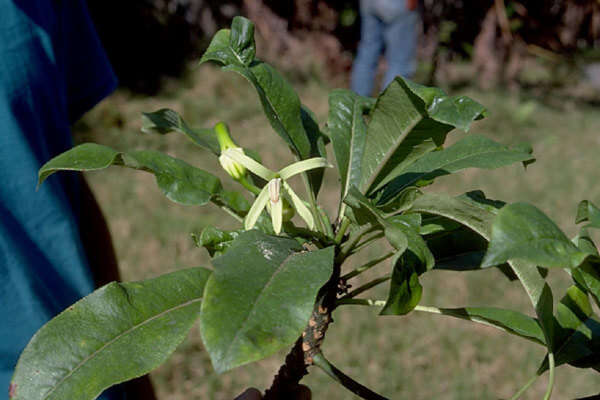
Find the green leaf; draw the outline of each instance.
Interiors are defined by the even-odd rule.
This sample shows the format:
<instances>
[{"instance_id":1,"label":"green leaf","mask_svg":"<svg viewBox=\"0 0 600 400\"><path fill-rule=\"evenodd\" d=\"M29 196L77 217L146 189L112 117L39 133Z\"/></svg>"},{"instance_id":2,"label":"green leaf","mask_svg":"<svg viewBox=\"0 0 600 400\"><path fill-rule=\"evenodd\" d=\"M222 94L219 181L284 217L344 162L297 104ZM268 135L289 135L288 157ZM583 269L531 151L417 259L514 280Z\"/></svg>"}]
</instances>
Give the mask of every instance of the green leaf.
<instances>
[{"instance_id":1,"label":"green leaf","mask_svg":"<svg viewBox=\"0 0 600 400\"><path fill-rule=\"evenodd\" d=\"M295 240L265 235L257 231L249 231L240 235L224 255L213 260L215 270L207 284L201 317L201 331L204 342L216 370L222 372L246 363L261 359L281 349L292 345L304 329L312 312L318 290L327 282L333 271L333 247L316 251L302 252L302 248Z\"/></svg>"},{"instance_id":2,"label":"green leaf","mask_svg":"<svg viewBox=\"0 0 600 400\"><path fill-rule=\"evenodd\" d=\"M381 203L379 197L377 197L374 199L379 209L387 213L392 214L400 213L408 209L412 204L422 193L420 189L416 187L407 187L396 194L393 198L389 199L386 203Z\"/></svg>"},{"instance_id":3,"label":"green leaf","mask_svg":"<svg viewBox=\"0 0 600 400\"><path fill-rule=\"evenodd\" d=\"M327 159L326 143L328 143L329 138L323 134L320 129L314 113L304 105L301 106L301 115L302 123L308 137L311 146L310 157L321 157ZM306 172L315 197L320 189L322 182L324 173L324 169L317 169Z\"/></svg>"},{"instance_id":4,"label":"green leaf","mask_svg":"<svg viewBox=\"0 0 600 400\"><path fill-rule=\"evenodd\" d=\"M420 274L433 268L435 263L435 259L426 242L419 233L421 221L420 215L416 214L411 214L407 215L399 215L387 219L387 224L385 230L386 236L390 242L390 237L395 230L401 231L407 242L406 248L415 255L419 262L415 264L415 270Z\"/></svg>"},{"instance_id":5,"label":"green leaf","mask_svg":"<svg viewBox=\"0 0 600 400\"><path fill-rule=\"evenodd\" d=\"M593 364L598 364L600 360L597 353L600 349L600 323L593 319L593 311L586 293L576 286L571 286L557 307L554 346L556 366L566 363L570 363L576 366L587 367L586 363L591 360ZM548 367L547 361L541 365L539 373L545 371Z\"/></svg>"},{"instance_id":6,"label":"green leaf","mask_svg":"<svg viewBox=\"0 0 600 400\"><path fill-rule=\"evenodd\" d=\"M220 155L220 146L212 129L191 129L179 114L170 109L161 109L157 111L149 113L142 113L143 125L141 130L146 133L153 133L166 134L175 131L182 133L198 146L209 150L216 155Z\"/></svg>"},{"instance_id":7,"label":"green leaf","mask_svg":"<svg viewBox=\"0 0 600 400\"><path fill-rule=\"evenodd\" d=\"M483 115L484 107L465 97L452 98L447 96L439 89L424 87L398 77L385 90L379 97L370 117L362 165L360 189L368 193L399 175L405 168L422 156L440 147L443 143L447 133L455 127L466 130L471 122Z\"/></svg>"},{"instance_id":8,"label":"green leaf","mask_svg":"<svg viewBox=\"0 0 600 400\"><path fill-rule=\"evenodd\" d=\"M24 399L31 400L94 399L105 389L113 385L145 374L164 362L184 338L199 315L204 286L211 272L203 267L178 271L145 281L126 283L111 283L97 290L68 308L41 328L31 340L19 359L11 384L13 389L12 400Z\"/></svg>"},{"instance_id":9,"label":"green leaf","mask_svg":"<svg viewBox=\"0 0 600 400\"><path fill-rule=\"evenodd\" d=\"M418 262L416 255L409 250L401 254L395 255L394 265L388 298L384 307L381 311L379 315L404 315L412 311L419 302L422 295L422 287L419 281L417 272L414 267L416 261Z\"/></svg>"},{"instance_id":10,"label":"green leaf","mask_svg":"<svg viewBox=\"0 0 600 400\"><path fill-rule=\"evenodd\" d=\"M211 257L219 256L225 253L237 237L243 232L242 230L226 231L218 229L213 226L209 225L198 234L192 233L192 237L197 247L204 248L208 251Z\"/></svg>"},{"instance_id":11,"label":"green leaf","mask_svg":"<svg viewBox=\"0 0 600 400\"><path fill-rule=\"evenodd\" d=\"M332 141L341 180L341 199L345 198L350 187L360 185L361 173L361 165L367 134L367 127L364 116L374 105L374 99L358 95L352 91L343 89L337 89L330 92L329 97L328 131Z\"/></svg>"},{"instance_id":12,"label":"green leaf","mask_svg":"<svg viewBox=\"0 0 600 400\"><path fill-rule=\"evenodd\" d=\"M493 223L490 245L481 266L491 266L503 263L510 259L520 259L546 267L557 267L574 268L580 265L589 255L576 247L556 225L556 224L537 208L529 204L523 203L514 203L501 209Z\"/></svg>"},{"instance_id":13,"label":"green leaf","mask_svg":"<svg viewBox=\"0 0 600 400\"><path fill-rule=\"evenodd\" d=\"M420 181L430 182L440 176L448 175L467 168L476 168L493 169L519 162L523 162L532 160L530 153L512 149L479 135L471 135L462 139L455 144L441 151L435 151L424 155L401 171L400 175L396 176L390 175L378 185L381 187L385 184L380 202L385 203L402 190L412 185L419 185Z\"/></svg>"},{"instance_id":14,"label":"green leaf","mask_svg":"<svg viewBox=\"0 0 600 400\"><path fill-rule=\"evenodd\" d=\"M181 160L177 159L156 151L144 150L125 153L121 154L126 166L151 172L155 175L157 184L166 197L175 202L186 205L203 205L209 202L212 196L218 193L222 190L221 184L218 178L207 172L192 166Z\"/></svg>"},{"instance_id":15,"label":"green leaf","mask_svg":"<svg viewBox=\"0 0 600 400\"><path fill-rule=\"evenodd\" d=\"M408 212L417 212L440 216L453 220L471 229L489 241L491 237L491 226L495 216L494 212L482 206L472 199L454 198L445 195L425 194L415 201ZM553 325L552 310L552 293L535 264L516 260L509 260L509 264L519 279L530 299L543 330L549 347L551 350Z\"/></svg>"},{"instance_id":16,"label":"green leaf","mask_svg":"<svg viewBox=\"0 0 600 400\"><path fill-rule=\"evenodd\" d=\"M183 161L158 152L145 150L122 153L105 146L92 143L87 143L75 147L70 150L55 157L42 166L39 171L39 185L49 176L58 171L66 170L79 171L92 171L106 168L113 164L154 173L158 185L162 192L172 201L186 205L203 205L210 201L212 197L222 190L221 184L218 178L209 173L188 164Z\"/></svg>"},{"instance_id":17,"label":"green leaf","mask_svg":"<svg viewBox=\"0 0 600 400\"><path fill-rule=\"evenodd\" d=\"M600 229L600 209L591 202L587 200L584 200L579 203L577 211L576 220L577 225L582 222L590 222L583 228L593 228Z\"/></svg>"},{"instance_id":18,"label":"green leaf","mask_svg":"<svg viewBox=\"0 0 600 400\"><path fill-rule=\"evenodd\" d=\"M311 158L311 145L307 134L302 123L301 104L297 94L289 83L271 66L261 61L256 61L249 68L232 65L225 65L224 70L236 72L243 76L255 87L263 108L264 112L272 127L286 142L300 159Z\"/></svg>"},{"instance_id":19,"label":"green leaf","mask_svg":"<svg viewBox=\"0 0 600 400\"><path fill-rule=\"evenodd\" d=\"M225 29L219 30L215 35L206 51L199 62L202 63L208 61L215 61L224 64L230 64L244 66L249 66L254 60L256 51L254 40L254 24L249 20L243 17L238 16L233 18L231 30Z\"/></svg>"},{"instance_id":20,"label":"green leaf","mask_svg":"<svg viewBox=\"0 0 600 400\"><path fill-rule=\"evenodd\" d=\"M572 270L572 274L574 281L585 289L590 294L591 294L599 308L600 306L600 264L586 261L579 268Z\"/></svg>"},{"instance_id":21,"label":"green leaf","mask_svg":"<svg viewBox=\"0 0 600 400\"><path fill-rule=\"evenodd\" d=\"M250 208L251 204L240 192L234 191L226 191L224 190L219 192L216 196L216 201L217 201L225 205L241 215L246 215Z\"/></svg>"},{"instance_id":22,"label":"green leaf","mask_svg":"<svg viewBox=\"0 0 600 400\"><path fill-rule=\"evenodd\" d=\"M236 17L233 22L231 31L227 30L220 30L215 36L200 62L215 61L222 65L224 70L236 72L248 80L255 88L267 119L272 127L289 146L295 155L301 160L313 157L326 157L324 138L319 129L310 110L302 106L297 94L289 83L271 66L255 58L255 49L253 36L254 26L252 22L242 17ZM312 191L316 194L321 184L323 171L309 171L307 174Z\"/></svg>"},{"instance_id":23,"label":"green leaf","mask_svg":"<svg viewBox=\"0 0 600 400\"><path fill-rule=\"evenodd\" d=\"M444 217L457 222L467 227L476 232L487 240L490 238L491 225L495 215L491 212L478 206L472 202L465 199L452 197L445 195L427 193L417 198L407 212L415 212Z\"/></svg>"},{"instance_id":24,"label":"green leaf","mask_svg":"<svg viewBox=\"0 0 600 400\"><path fill-rule=\"evenodd\" d=\"M478 322L493 326L545 346L545 337L538 321L533 318L516 311L505 309L490 307L467 307L465 308L442 308L438 309L440 314L462 319Z\"/></svg>"}]
</instances>

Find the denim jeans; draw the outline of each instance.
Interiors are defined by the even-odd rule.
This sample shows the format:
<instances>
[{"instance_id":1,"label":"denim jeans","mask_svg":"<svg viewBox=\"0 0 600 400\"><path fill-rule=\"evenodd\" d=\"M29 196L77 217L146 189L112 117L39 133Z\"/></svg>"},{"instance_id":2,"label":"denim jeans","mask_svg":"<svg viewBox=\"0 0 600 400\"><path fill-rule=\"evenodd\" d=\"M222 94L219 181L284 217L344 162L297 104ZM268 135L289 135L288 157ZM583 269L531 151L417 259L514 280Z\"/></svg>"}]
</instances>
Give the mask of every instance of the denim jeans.
<instances>
[{"instance_id":1,"label":"denim jeans","mask_svg":"<svg viewBox=\"0 0 600 400\"><path fill-rule=\"evenodd\" d=\"M373 90L375 75L380 55L385 51L385 56L388 66L383 82L384 88L398 75L411 79L416 69L417 25L419 19L417 11L408 11L405 0L361 0L360 4L361 20L361 39L359 44L356 58L353 65L351 79L351 89L362 96L370 96Z\"/></svg>"}]
</instances>

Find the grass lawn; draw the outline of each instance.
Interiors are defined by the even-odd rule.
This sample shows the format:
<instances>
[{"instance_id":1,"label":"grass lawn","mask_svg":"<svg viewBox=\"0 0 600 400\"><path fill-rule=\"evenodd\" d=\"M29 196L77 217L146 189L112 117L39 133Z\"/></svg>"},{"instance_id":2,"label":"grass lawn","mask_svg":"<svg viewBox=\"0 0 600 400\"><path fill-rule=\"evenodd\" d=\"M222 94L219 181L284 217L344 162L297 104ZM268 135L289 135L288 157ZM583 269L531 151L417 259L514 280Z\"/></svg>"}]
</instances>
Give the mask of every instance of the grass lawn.
<instances>
[{"instance_id":1,"label":"grass lawn","mask_svg":"<svg viewBox=\"0 0 600 400\"><path fill-rule=\"evenodd\" d=\"M378 309L346 306L336 312L323 349L328 358L349 375L389 398L430 399L496 399L509 397L533 375L545 352L541 347L486 327L444 317L414 312L404 317L377 317ZM475 124L473 130L505 144L532 143L537 161L525 170L517 165L493 171L470 170L456 176L443 177L427 190L456 194L480 188L491 198L532 202L555 219L570 236L575 234L574 216L577 203L584 198L600 204L600 185L596 185L600 166L600 112L596 109L565 105L559 109L551 108L537 100L499 92L483 93L468 89L463 91L489 108L489 117ZM210 127L220 120L228 121L234 137L242 146L259 151L265 164L277 169L291 162L293 158L268 125L252 87L236 75L218 71L209 66L196 69L187 79L171 83L162 95L153 98L137 97L125 92L117 92L84 117L75 129L77 142L93 141L122 150L147 148L163 151L214 173L233 188L234 184L217 168L216 159L179 135L156 136L140 134L140 113L166 107L180 111L191 126ZM189 234L211 224L232 229L236 222L214 206L199 208L176 205L163 197L149 174L116 168L88 175L88 179L108 219L124 280L144 279L185 267L210 265L208 254L194 245ZM266 388L283 359L285 352L219 376L213 370L196 326L188 338L162 367L151 374L160 400L230 399L249 386ZM527 298L518 283L510 283L497 272L458 273L435 271L424 275L422 305L453 307L485 305L530 310ZM600 392L600 379L597 374L568 367L559 367L554 399L570 399ZM314 111L322 124L326 121L328 88L315 81L297 87L301 100ZM315 399L350 399L352 395L315 369L303 382L312 387ZM319 200L333 213L340 191L333 174L328 174ZM546 380L545 375L521 398L538 399L544 395ZM569 277L562 271L552 271L549 278L566 286ZM367 295L371 298L386 298L386 284ZM371 277L385 274L389 264L374 267ZM357 254L353 262L356 267L367 255ZM451 142L466 134L454 132ZM381 247L371 249L376 255L386 250Z\"/></svg>"}]
</instances>

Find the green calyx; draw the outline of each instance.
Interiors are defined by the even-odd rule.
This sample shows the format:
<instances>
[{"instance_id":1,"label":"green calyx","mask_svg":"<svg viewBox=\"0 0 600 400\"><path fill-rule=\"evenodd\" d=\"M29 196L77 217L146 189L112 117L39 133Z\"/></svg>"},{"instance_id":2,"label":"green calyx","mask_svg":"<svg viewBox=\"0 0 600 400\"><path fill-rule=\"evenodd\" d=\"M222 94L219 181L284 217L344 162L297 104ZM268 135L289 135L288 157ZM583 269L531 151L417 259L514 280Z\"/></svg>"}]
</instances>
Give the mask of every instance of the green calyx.
<instances>
[{"instance_id":1,"label":"green calyx","mask_svg":"<svg viewBox=\"0 0 600 400\"><path fill-rule=\"evenodd\" d=\"M235 144L231 138L228 127L224 122L220 122L215 125L214 130L221 149L221 156L219 156L219 162L224 170L235 180L238 181L245 178L247 172L245 167L227 155L227 152L244 155L243 149Z\"/></svg>"}]
</instances>

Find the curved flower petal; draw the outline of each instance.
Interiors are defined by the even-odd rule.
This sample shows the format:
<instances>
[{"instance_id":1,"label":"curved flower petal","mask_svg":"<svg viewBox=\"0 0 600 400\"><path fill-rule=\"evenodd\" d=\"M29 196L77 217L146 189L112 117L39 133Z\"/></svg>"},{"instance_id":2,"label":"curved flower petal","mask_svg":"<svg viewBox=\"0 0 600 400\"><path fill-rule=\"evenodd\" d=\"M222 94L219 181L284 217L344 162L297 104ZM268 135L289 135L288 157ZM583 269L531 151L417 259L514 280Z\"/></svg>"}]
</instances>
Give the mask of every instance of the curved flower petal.
<instances>
[{"instance_id":1,"label":"curved flower petal","mask_svg":"<svg viewBox=\"0 0 600 400\"><path fill-rule=\"evenodd\" d=\"M298 174L312 169L328 167L332 167L332 165L328 163L327 159L320 157L316 157L296 162L286 167L279 171L279 175L282 179L286 180L293 176Z\"/></svg>"},{"instance_id":2,"label":"curved flower petal","mask_svg":"<svg viewBox=\"0 0 600 400\"><path fill-rule=\"evenodd\" d=\"M283 188L285 192L289 197L290 200L300 216L306 223L309 229L314 230L315 228L315 222L313 216L311 212L300 197L294 192L287 182L283 181Z\"/></svg>"},{"instance_id":3,"label":"curved flower petal","mask_svg":"<svg viewBox=\"0 0 600 400\"><path fill-rule=\"evenodd\" d=\"M223 154L242 165L249 170L258 176L268 181L272 179L277 175L275 172L268 169L256 161L251 158L240 152L230 148L224 151Z\"/></svg>"},{"instance_id":4,"label":"curved flower petal","mask_svg":"<svg viewBox=\"0 0 600 400\"><path fill-rule=\"evenodd\" d=\"M256 223L262 211L266 206L269 199L269 194L268 185L267 184L261 191L254 202L245 218L244 223L244 229L248 230L252 229Z\"/></svg>"}]
</instances>

